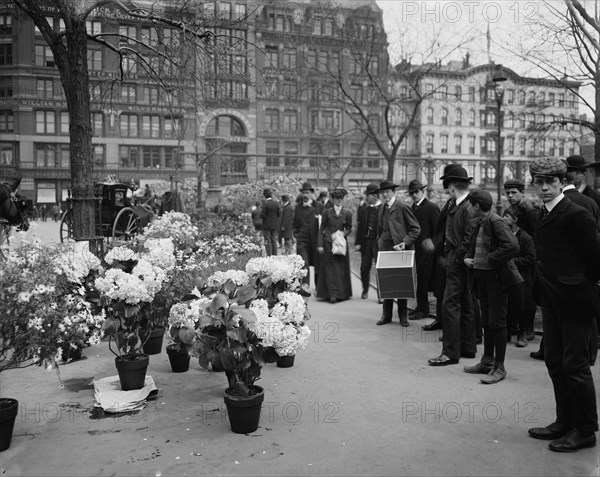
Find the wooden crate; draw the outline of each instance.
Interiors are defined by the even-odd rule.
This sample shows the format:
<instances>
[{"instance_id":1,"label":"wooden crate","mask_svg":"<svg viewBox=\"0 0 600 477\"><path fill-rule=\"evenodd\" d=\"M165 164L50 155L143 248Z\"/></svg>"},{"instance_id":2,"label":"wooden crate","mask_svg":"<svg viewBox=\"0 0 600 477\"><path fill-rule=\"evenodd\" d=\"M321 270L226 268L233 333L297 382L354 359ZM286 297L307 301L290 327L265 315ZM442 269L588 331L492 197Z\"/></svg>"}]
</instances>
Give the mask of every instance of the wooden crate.
<instances>
[{"instance_id":1,"label":"wooden crate","mask_svg":"<svg viewBox=\"0 0 600 477\"><path fill-rule=\"evenodd\" d=\"M407 299L416 297L417 280L415 256L415 252L411 250L409 251L379 251L376 264L376 273L379 296L382 299Z\"/></svg>"}]
</instances>

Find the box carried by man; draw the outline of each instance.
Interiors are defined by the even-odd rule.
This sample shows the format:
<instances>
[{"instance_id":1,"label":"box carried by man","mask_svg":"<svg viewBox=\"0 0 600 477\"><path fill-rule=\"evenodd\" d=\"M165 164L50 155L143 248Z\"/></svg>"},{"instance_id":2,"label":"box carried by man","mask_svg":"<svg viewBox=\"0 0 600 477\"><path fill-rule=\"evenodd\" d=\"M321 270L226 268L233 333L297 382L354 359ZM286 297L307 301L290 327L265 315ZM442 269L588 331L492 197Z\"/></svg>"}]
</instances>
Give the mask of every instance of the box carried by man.
<instances>
[{"instance_id":1,"label":"box carried by man","mask_svg":"<svg viewBox=\"0 0 600 477\"><path fill-rule=\"evenodd\" d=\"M407 251L379 251L376 264L376 274L380 299L407 299L416 297L417 279L414 251L411 250Z\"/></svg>"}]
</instances>

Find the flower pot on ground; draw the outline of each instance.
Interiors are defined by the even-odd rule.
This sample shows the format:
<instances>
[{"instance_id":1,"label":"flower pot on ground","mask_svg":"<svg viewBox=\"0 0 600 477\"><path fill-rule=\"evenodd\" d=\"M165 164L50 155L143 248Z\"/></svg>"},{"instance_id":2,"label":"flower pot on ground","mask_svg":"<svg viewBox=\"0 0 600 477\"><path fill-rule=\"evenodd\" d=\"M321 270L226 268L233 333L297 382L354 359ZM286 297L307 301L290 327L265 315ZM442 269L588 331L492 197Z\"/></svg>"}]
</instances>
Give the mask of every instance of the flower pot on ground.
<instances>
[{"instance_id":1,"label":"flower pot on ground","mask_svg":"<svg viewBox=\"0 0 600 477\"><path fill-rule=\"evenodd\" d=\"M253 385L250 388L250 396L240 396L231 388L226 389L224 396L224 400L226 405L231 429L234 433L243 434L250 433L256 431L259 424L262 404L264 400L264 391L262 387Z\"/></svg>"},{"instance_id":2,"label":"flower pot on ground","mask_svg":"<svg viewBox=\"0 0 600 477\"><path fill-rule=\"evenodd\" d=\"M288 368L293 367L295 359L295 354L287 356L281 356L277 361L277 367L284 368Z\"/></svg>"},{"instance_id":3,"label":"flower pot on ground","mask_svg":"<svg viewBox=\"0 0 600 477\"><path fill-rule=\"evenodd\" d=\"M149 362L149 357L143 354L131 360L119 356L115 357L115 364L117 368L122 390L125 391L140 389L144 387L146 373Z\"/></svg>"},{"instance_id":4,"label":"flower pot on ground","mask_svg":"<svg viewBox=\"0 0 600 477\"><path fill-rule=\"evenodd\" d=\"M9 448L11 443L15 420L18 412L18 401L10 398L0 398L0 452Z\"/></svg>"},{"instance_id":5,"label":"flower pot on ground","mask_svg":"<svg viewBox=\"0 0 600 477\"><path fill-rule=\"evenodd\" d=\"M169 359L172 371L175 373L179 373L188 371L189 367L190 357L188 352L186 348L182 348L177 344L171 344L166 347L166 349Z\"/></svg>"},{"instance_id":6,"label":"flower pot on ground","mask_svg":"<svg viewBox=\"0 0 600 477\"><path fill-rule=\"evenodd\" d=\"M163 340L165 332L165 328L158 328L150 331L149 333L145 331L141 333L141 337L143 344L142 348L144 353L149 355L153 355L160 354L162 350Z\"/></svg>"},{"instance_id":7,"label":"flower pot on ground","mask_svg":"<svg viewBox=\"0 0 600 477\"><path fill-rule=\"evenodd\" d=\"M62 361L66 363L76 361L81 359L82 355L83 347L79 344L73 344L69 343L62 346Z\"/></svg>"}]
</instances>

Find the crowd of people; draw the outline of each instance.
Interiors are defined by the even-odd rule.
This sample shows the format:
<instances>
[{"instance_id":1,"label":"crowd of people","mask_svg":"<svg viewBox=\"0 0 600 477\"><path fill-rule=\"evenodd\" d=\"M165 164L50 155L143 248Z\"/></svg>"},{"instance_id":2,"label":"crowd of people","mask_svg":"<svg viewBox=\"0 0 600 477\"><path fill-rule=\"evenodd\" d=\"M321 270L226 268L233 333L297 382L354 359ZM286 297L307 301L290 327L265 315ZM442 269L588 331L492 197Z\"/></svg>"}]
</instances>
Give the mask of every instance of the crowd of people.
<instances>
[{"instance_id":1,"label":"crowd of people","mask_svg":"<svg viewBox=\"0 0 600 477\"><path fill-rule=\"evenodd\" d=\"M478 344L483 344L483 354L477 364L463 367L466 373L479 375L482 384L497 384L507 377L505 362L507 344L515 337L516 347L524 347L534 339L534 322L537 311L541 308L543 335L539 350L530 353L532 358L544 360L553 384L556 403L556 421L548 426L528 430L531 437L550 441L549 448L560 453L595 446L598 423L594 383L591 371L598 355L598 324L600 318L600 194L585 183L589 164L578 154L564 161L556 158L536 158L530 165L531 182L542 205L536 208L525 196L525 183L517 178L503 183L508 206L503 211L487 190L471 187L472 179L461 165L447 165L440 179L450 198L441 208L427 198L427 186L416 180L410 182L408 190L412 205L408 205L396 196L397 185L390 181L369 184L357 211L354 247L361 255L360 275L363 300L369 297L372 267L380 251L414 251L417 279L415 308L409 312L406 299L379 299L383 312L376 324L382 326L392 322L395 300L400 324L406 328L412 320L434 317L433 321L422 327L427 330L442 329L441 354L427 361L430 366L457 365L461 358L476 358ZM278 241L286 253L292 253L295 241L296 251L304 260L306 268L314 267L314 283L317 298L336 303L352 297L348 239L352 229L352 212L342 203L347 192L341 189L321 193L316 200L314 186L305 182L293 208L288 196L283 196L281 205L274 199L271 189L265 189L263 204L257 203L253 215L257 230L261 230L267 255L276 254ZM435 314L430 312L430 292L436 300Z\"/></svg>"}]
</instances>

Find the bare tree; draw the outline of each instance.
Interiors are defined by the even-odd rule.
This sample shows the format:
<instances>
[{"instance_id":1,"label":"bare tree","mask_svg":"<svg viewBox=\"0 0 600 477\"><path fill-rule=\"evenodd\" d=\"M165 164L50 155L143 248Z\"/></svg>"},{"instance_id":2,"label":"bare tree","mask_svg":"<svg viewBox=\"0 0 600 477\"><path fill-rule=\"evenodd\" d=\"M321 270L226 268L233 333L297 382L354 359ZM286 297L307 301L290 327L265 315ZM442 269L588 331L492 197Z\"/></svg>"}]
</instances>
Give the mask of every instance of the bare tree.
<instances>
[{"instance_id":1,"label":"bare tree","mask_svg":"<svg viewBox=\"0 0 600 477\"><path fill-rule=\"evenodd\" d=\"M332 16L342 29L341 40L344 46L342 57L334 60L309 56L305 65L305 80L313 90L319 89L318 99L324 102L337 104L351 121L352 127L335 134L326 131L323 136L340 137L361 132L363 148L372 143L387 163L387 179L393 181L395 165L401 145L411 131L415 130L423 101L438 94L447 84L438 82L432 90L424 91L423 80L431 75L460 48L473 39L470 33L455 37L454 44L441 46L441 30L434 29L427 41L417 41L401 34L399 42L403 44L401 63L394 67L390 64L387 53L387 38L377 13L366 7L349 11L340 21L340 11L332 11ZM413 64L411 59L416 56L420 57L420 64Z\"/></svg>"},{"instance_id":2,"label":"bare tree","mask_svg":"<svg viewBox=\"0 0 600 477\"><path fill-rule=\"evenodd\" d=\"M564 0L560 2L545 0L543 9L530 28L530 36L516 48L507 45L504 48L518 55L520 59L538 68L573 94L592 115L590 120L578 118L562 118L551 120L543 132L548 132L550 126L564 128L571 123L591 131L595 139L594 160L600 162L600 20L597 2L590 3L578 0ZM596 187L600 186L600 176L596 176ZM592 95L586 94L591 90Z\"/></svg>"},{"instance_id":3,"label":"bare tree","mask_svg":"<svg viewBox=\"0 0 600 477\"><path fill-rule=\"evenodd\" d=\"M119 80L126 79L133 66L143 69L151 80L168 91L193 89L211 74L216 77L221 61L231 58L228 54L237 43L219 29L245 19L223 19L222 12L214 10L214 4L204 4L189 0L174 2L160 2L156 0L48 0L42 3L38 0L14 0L17 9L32 18L53 54L65 94L70 121L69 127L73 208L73 232L75 240L90 240L90 250L97 252L101 241L95 240L97 233L94 198L94 169L92 149L92 132L90 112L90 86L102 88L106 98L110 100L113 90L102 85L91 85L88 69L88 45L94 43L114 53L120 66ZM146 37L131 34L125 27L116 31L98 31L87 25L88 19L104 16L108 12L117 13L119 17L148 25ZM57 31L46 21L49 14L59 17L65 29ZM185 81L177 81L178 73L184 71ZM237 38L241 42L247 42L246 38Z\"/></svg>"}]
</instances>

